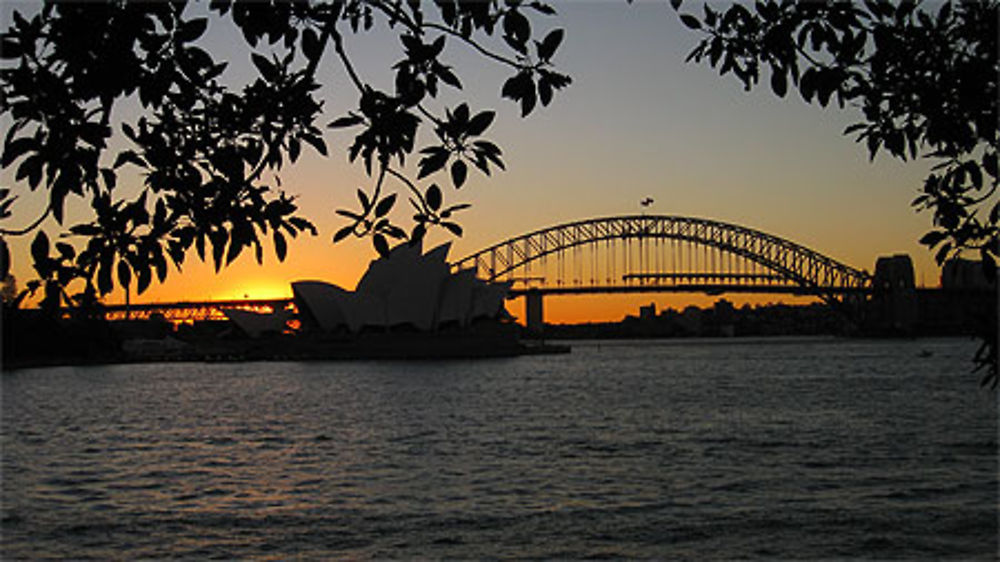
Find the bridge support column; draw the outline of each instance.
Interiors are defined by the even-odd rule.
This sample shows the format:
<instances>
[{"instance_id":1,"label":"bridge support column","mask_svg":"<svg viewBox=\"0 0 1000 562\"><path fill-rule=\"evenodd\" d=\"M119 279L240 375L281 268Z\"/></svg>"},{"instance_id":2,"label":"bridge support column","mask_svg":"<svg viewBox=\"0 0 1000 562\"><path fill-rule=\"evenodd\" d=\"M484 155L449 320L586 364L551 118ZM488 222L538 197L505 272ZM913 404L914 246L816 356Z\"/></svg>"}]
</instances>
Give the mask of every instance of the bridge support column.
<instances>
[{"instance_id":1,"label":"bridge support column","mask_svg":"<svg viewBox=\"0 0 1000 562\"><path fill-rule=\"evenodd\" d=\"M527 333L534 335L541 335L544 327L543 304L543 298L542 293L536 289L534 290L528 290L525 294L525 312Z\"/></svg>"}]
</instances>

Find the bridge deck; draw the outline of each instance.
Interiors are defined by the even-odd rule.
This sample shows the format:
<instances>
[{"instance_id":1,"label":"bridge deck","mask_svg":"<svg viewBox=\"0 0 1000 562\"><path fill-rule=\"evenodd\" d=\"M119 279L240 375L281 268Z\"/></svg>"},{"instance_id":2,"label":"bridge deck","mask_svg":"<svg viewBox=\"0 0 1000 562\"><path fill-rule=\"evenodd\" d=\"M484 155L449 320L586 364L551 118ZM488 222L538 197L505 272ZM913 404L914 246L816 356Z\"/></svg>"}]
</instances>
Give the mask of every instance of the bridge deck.
<instances>
[{"instance_id":1,"label":"bridge deck","mask_svg":"<svg viewBox=\"0 0 1000 562\"><path fill-rule=\"evenodd\" d=\"M706 283L686 283L682 284L636 284L593 286L573 285L515 288L509 291L509 299L536 292L543 295L617 294L626 293L648 293L671 292L703 293L713 295L728 293L759 294L783 294L820 296L833 294L842 295L864 295L871 292L869 288L847 287L805 287L798 285L779 284L771 285L750 285Z\"/></svg>"}]
</instances>

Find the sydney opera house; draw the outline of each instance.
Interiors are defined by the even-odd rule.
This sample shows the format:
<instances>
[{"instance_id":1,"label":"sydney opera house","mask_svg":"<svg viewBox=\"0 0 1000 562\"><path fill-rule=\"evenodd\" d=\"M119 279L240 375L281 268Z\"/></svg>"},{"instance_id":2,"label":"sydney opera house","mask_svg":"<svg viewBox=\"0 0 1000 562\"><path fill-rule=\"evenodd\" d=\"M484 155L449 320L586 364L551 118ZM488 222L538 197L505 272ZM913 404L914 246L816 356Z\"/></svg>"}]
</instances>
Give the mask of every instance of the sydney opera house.
<instances>
[{"instance_id":1,"label":"sydney opera house","mask_svg":"<svg viewBox=\"0 0 1000 562\"><path fill-rule=\"evenodd\" d=\"M504 301L510 287L508 283L486 282L476 278L472 269L453 273L447 259L450 243L436 247L425 254L421 244L404 243L395 247L385 256L372 261L353 292L323 281L297 281L292 283L293 296L301 331L309 332L338 333L360 333L364 331L406 330L429 332L444 328L465 327L480 319L502 320L509 317L504 307ZM227 317L244 332L253 337L270 332L282 332L293 316L291 311L281 309L269 314L230 309L224 311Z\"/></svg>"}]
</instances>

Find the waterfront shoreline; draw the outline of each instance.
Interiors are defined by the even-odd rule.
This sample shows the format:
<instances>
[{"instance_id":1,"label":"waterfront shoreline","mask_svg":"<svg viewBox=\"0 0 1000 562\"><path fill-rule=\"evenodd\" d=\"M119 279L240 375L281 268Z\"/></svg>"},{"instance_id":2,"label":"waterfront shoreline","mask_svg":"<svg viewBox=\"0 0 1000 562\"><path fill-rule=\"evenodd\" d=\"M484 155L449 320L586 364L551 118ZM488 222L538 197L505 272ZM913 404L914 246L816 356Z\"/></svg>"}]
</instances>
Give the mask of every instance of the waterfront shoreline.
<instances>
[{"instance_id":1,"label":"waterfront shoreline","mask_svg":"<svg viewBox=\"0 0 1000 562\"><path fill-rule=\"evenodd\" d=\"M39 357L19 358L12 362L1 360L3 372L35 368L100 366L105 365L157 363L189 363L268 362L291 361L299 362L384 360L413 361L492 359L533 355L570 353L570 345L540 342L498 341L479 338L450 339L444 338L410 338L389 339L371 338L337 342L292 341L288 337L277 346L275 341L265 342L242 340L194 346L174 352L129 352L121 351L101 357Z\"/></svg>"}]
</instances>

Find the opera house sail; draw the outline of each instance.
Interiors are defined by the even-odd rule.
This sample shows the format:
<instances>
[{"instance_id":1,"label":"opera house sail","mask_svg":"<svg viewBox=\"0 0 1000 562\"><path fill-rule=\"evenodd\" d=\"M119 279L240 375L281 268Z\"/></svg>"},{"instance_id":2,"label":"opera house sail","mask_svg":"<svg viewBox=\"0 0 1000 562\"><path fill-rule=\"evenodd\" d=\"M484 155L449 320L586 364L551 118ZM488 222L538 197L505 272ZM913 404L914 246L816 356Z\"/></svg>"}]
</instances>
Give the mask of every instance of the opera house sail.
<instances>
[{"instance_id":1,"label":"opera house sail","mask_svg":"<svg viewBox=\"0 0 1000 562\"><path fill-rule=\"evenodd\" d=\"M509 317L503 305L511 284L481 281L475 277L473 270L463 270L452 273L447 259L450 243L439 246L424 254L420 242L399 244L385 256L372 261L353 292L327 282L308 280L292 282L292 292L301 327L305 331L345 333L359 333L367 329L385 330L395 328L404 328L425 332L453 326L464 327L479 319L504 319ZM288 318L285 311L277 311L271 314L258 314L244 311L226 310L227 317L248 335L256 337L268 330L284 326Z\"/></svg>"}]
</instances>

